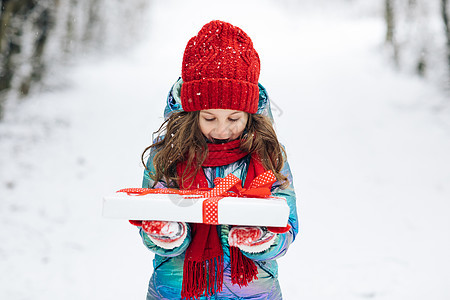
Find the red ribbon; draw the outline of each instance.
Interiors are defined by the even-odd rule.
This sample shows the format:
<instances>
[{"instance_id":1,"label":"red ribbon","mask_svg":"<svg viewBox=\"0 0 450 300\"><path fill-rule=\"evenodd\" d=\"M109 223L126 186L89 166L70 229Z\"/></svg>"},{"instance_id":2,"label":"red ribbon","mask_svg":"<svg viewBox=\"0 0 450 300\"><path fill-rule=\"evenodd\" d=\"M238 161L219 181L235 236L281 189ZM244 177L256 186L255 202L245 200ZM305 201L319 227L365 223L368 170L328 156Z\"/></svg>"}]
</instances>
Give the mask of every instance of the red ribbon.
<instances>
[{"instance_id":1,"label":"red ribbon","mask_svg":"<svg viewBox=\"0 0 450 300\"><path fill-rule=\"evenodd\" d=\"M116 192L124 192L130 195L140 196L150 194L168 194L191 195L197 197L208 198L203 201L203 223L205 224L218 225L218 201L225 197L243 197L262 198L271 196L270 188L276 180L275 174L270 170L259 175L252 181L247 189L243 188L242 185L241 180L232 174L228 174L225 178L216 178L214 181L215 187L211 189L181 190L166 188L159 189L141 188L130 188L122 189Z\"/></svg>"}]
</instances>

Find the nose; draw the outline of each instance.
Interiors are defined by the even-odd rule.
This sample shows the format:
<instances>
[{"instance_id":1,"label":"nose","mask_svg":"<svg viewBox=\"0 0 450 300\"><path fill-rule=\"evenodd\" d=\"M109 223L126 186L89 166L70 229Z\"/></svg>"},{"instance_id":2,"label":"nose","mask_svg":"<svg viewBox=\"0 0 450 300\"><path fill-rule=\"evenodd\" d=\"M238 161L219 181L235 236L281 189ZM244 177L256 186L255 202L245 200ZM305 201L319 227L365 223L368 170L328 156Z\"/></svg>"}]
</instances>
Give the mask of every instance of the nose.
<instances>
[{"instance_id":1,"label":"nose","mask_svg":"<svg viewBox=\"0 0 450 300\"><path fill-rule=\"evenodd\" d=\"M219 123L214 132L214 138L219 139L228 139L230 136L230 131L229 124L227 124L222 122L220 123Z\"/></svg>"}]
</instances>

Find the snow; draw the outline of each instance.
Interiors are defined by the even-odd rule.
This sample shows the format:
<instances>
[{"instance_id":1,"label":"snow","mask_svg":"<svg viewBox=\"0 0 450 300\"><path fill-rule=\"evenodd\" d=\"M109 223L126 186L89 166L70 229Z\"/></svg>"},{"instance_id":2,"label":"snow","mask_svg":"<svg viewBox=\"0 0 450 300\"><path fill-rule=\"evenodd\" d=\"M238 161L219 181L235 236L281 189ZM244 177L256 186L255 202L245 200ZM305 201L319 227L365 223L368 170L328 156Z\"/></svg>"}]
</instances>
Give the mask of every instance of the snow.
<instances>
[{"instance_id":1,"label":"snow","mask_svg":"<svg viewBox=\"0 0 450 300\"><path fill-rule=\"evenodd\" d=\"M188 4L172 1L155 1L151 4L147 37L138 48L113 56L87 58L77 66L66 71L71 84L62 89L34 96L23 101L10 101L4 119L0 124L0 247L0 299L144 299L148 280L152 271L152 255L142 244L136 229L125 221L101 218L102 196L120 188L140 186L143 168L140 162L141 151L150 143L151 135L161 124L165 99L169 88L180 74L182 54L187 41L209 20L218 19L230 22L244 29L252 39L261 58L262 70L260 81L267 89L278 109L275 118L279 138L286 146L298 196L300 234L285 256L279 260L281 285L285 299L425 299L450 300L450 202L450 129L448 96L429 83L399 72L390 67L382 51L383 25L378 17L356 9L344 9L346 4L340 3L318 10L311 2L273 1L228 1L226 8L214 1L198 1Z\"/></svg>"}]
</instances>

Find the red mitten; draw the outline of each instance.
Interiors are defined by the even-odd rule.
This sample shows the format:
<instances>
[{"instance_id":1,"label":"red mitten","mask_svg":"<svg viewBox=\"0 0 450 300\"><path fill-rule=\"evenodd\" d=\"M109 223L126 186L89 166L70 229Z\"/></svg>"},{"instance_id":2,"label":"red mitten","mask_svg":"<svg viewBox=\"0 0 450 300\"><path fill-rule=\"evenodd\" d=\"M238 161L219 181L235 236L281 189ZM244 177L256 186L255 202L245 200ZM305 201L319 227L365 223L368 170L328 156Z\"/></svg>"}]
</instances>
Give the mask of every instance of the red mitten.
<instances>
[{"instance_id":1,"label":"red mitten","mask_svg":"<svg viewBox=\"0 0 450 300\"><path fill-rule=\"evenodd\" d=\"M277 234L268 231L267 228L263 227L239 226L235 226L230 230L228 238L229 245L237 247L244 251L248 252L253 253L261 252L269 248L273 243Z\"/></svg>"},{"instance_id":2,"label":"red mitten","mask_svg":"<svg viewBox=\"0 0 450 300\"><path fill-rule=\"evenodd\" d=\"M142 221L138 220L129 220L129 223L135 226L142 226Z\"/></svg>"},{"instance_id":3,"label":"red mitten","mask_svg":"<svg viewBox=\"0 0 450 300\"><path fill-rule=\"evenodd\" d=\"M142 227L149 237L156 245L166 249L172 249L181 245L185 238L187 233L186 224L182 222L156 221L142 221Z\"/></svg>"},{"instance_id":4,"label":"red mitten","mask_svg":"<svg viewBox=\"0 0 450 300\"><path fill-rule=\"evenodd\" d=\"M268 231L275 233L284 233L288 232L291 228L291 227L289 224L285 227L267 227Z\"/></svg>"}]
</instances>

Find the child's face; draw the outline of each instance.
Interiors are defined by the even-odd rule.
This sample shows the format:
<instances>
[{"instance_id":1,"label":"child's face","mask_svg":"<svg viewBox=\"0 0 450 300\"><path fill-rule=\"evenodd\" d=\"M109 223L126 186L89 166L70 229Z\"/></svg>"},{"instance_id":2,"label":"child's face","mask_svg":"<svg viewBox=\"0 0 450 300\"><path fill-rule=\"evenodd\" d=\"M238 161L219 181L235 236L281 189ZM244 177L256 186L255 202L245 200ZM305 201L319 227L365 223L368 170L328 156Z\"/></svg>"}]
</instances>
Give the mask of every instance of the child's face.
<instances>
[{"instance_id":1,"label":"child's face","mask_svg":"<svg viewBox=\"0 0 450 300\"><path fill-rule=\"evenodd\" d=\"M225 142L234 140L240 137L246 126L248 119L248 114L242 111L222 109L209 109L200 111L199 116L199 127L205 137L213 142Z\"/></svg>"}]
</instances>

